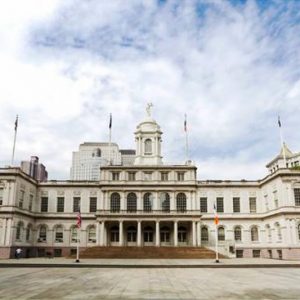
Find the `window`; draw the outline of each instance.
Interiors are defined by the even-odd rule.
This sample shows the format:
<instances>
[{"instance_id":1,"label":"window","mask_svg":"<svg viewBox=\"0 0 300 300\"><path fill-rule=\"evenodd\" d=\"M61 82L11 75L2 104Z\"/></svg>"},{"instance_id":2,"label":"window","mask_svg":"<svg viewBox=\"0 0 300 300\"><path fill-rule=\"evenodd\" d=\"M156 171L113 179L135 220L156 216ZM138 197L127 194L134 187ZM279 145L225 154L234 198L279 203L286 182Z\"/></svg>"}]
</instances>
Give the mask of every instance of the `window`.
<instances>
[{"instance_id":1,"label":"window","mask_svg":"<svg viewBox=\"0 0 300 300\"><path fill-rule=\"evenodd\" d=\"M240 198L238 197L234 197L233 200L233 212L236 213L240 213Z\"/></svg>"},{"instance_id":2,"label":"window","mask_svg":"<svg viewBox=\"0 0 300 300\"><path fill-rule=\"evenodd\" d=\"M253 250L253 252L252 250L253 258L260 258L260 250Z\"/></svg>"},{"instance_id":3,"label":"window","mask_svg":"<svg viewBox=\"0 0 300 300\"><path fill-rule=\"evenodd\" d=\"M101 157L101 149L99 148L98 147L95 151L95 156L97 157Z\"/></svg>"},{"instance_id":4,"label":"window","mask_svg":"<svg viewBox=\"0 0 300 300\"><path fill-rule=\"evenodd\" d=\"M258 228L255 226L251 228L251 241L258 241L259 237L258 236Z\"/></svg>"},{"instance_id":5,"label":"window","mask_svg":"<svg viewBox=\"0 0 300 300\"><path fill-rule=\"evenodd\" d=\"M17 241L21 241L22 240L23 228L24 227L23 222L18 222L16 229L16 239Z\"/></svg>"},{"instance_id":6,"label":"window","mask_svg":"<svg viewBox=\"0 0 300 300\"><path fill-rule=\"evenodd\" d=\"M48 212L48 197L42 197L41 200L41 212Z\"/></svg>"},{"instance_id":7,"label":"window","mask_svg":"<svg viewBox=\"0 0 300 300\"><path fill-rule=\"evenodd\" d=\"M127 196L127 211L132 212L136 212L137 210L137 198L136 194L131 192Z\"/></svg>"},{"instance_id":8,"label":"window","mask_svg":"<svg viewBox=\"0 0 300 300\"><path fill-rule=\"evenodd\" d=\"M168 181L168 172L161 172L161 181Z\"/></svg>"},{"instance_id":9,"label":"window","mask_svg":"<svg viewBox=\"0 0 300 300\"><path fill-rule=\"evenodd\" d=\"M256 213L256 198L254 197L250 197L249 199L249 203L250 213Z\"/></svg>"},{"instance_id":10,"label":"window","mask_svg":"<svg viewBox=\"0 0 300 300\"><path fill-rule=\"evenodd\" d=\"M144 194L143 200L144 210L145 211L151 212L152 210L152 204L153 206L152 199L153 197L151 193L148 193Z\"/></svg>"},{"instance_id":11,"label":"window","mask_svg":"<svg viewBox=\"0 0 300 300\"><path fill-rule=\"evenodd\" d=\"M201 228L201 242L208 242L209 238L208 233L208 228L204 226L202 227Z\"/></svg>"},{"instance_id":12,"label":"window","mask_svg":"<svg viewBox=\"0 0 300 300\"><path fill-rule=\"evenodd\" d=\"M26 230L26 240L27 242L31 240L31 236L32 226L31 224L28 224Z\"/></svg>"},{"instance_id":13,"label":"window","mask_svg":"<svg viewBox=\"0 0 300 300\"><path fill-rule=\"evenodd\" d=\"M79 212L80 210L80 197L74 197L73 200L73 212Z\"/></svg>"},{"instance_id":14,"label":"window","mask_svg":"<svg viewBox=\"0 0 300 300\"><path fill-rule=\"evenodd\" d=\"M77 239L78 231L76 226L72 226L70 230L70 233L71 243L77 243Z\"/></svg>"},{"instance_id":15,"label":"window","mask_svg":"<svg viewBox=\"0 0 300 300\"><path fill-rule=\"evenodd\" d=\"M278 241L281 241L282 239L282 234L280 224L277 222L275 225L275 227L277 231L277 237Z\"/></svg>"},{"instance_id":16,"label":"window","mask_svg":"<svg viewBox=\"0 0 300 300\"><path fill-rule=\"evenodd\" d=\"M186 204L187 206L186 201L187 203L186 199L186 195L183 193L178 193L176 199L176 205L177 211L184 212L186 211Z\"/></svg>"},{"instance_id":17,"label":"window","mask_svg":"<svg viewBox=\"0 0 300 300\"><path fill-rule=\"evenodd\" d=\"M1 188L0 189L0 205L3 205L3 190L5 189Z\"/></svg>"},{"instance_id":18,"label":"window","mask_svg":"<svg viewBox=\"0 0 300 300\"><path fill-rule=\"evenodd\" d=\"M300 223L298 226L298 238L300 241Z\"/></svg>"},{"instance_id":19,"label":"window","mask_svg":"<svg viewBox=\"0 0 300 300\"><path fill-rule=\"evenodd\" d=\"M119 193L113 193L111 194L110 205L110 211L113 212L119 212L120 210L120 197Z\"/></svg>"},{"instance_id":20,"label":"window","mask_svg":"<svg viewBox=\"0 0 300 300\"><path fill-rule=\"evenodd\" d=\"M58 197L57 200L57 212L64 212L64 197Z\"/></svg>"},{"instance_id":21,"label":"window","mask_svg":"<svg viewBox=\"0 0 300 300\"><path fill-rule=\"evenodd\" d=\"M29 196L29 201L28 210L31 211L32 211L33 201L34 196L31 194Z\"/></svg>"},{"instance_id":22,"label":"window","mask_svg":"<svg viewBox=\"0 0 300 300\"><path fill-rule=\"evenodd\" d=\"M97 198L95 197L90 197L89 208L89 212L96 212L97 210Z\"/></svg>"},{"instance_id":23,"label":"window","mask_svg":"<svg viewBox=\"0 0 300 300\"><path fill-rule=\"evenodd\" d=\"M128 172L128 180L131 181L135 181L136 179L136 172Z\"/></svg>"},{"instance_id":24,"label":"window","mask_svg":"<svg viewBox=\"0 0 300 300\"><path fill-rule=\"evenodd\" d=\"M278 208L278 195L277 191L275 191L273 192L274 206L276 208Z\"/></svg>"},{"instance_id":25,"label":"window","mask_svg":"<svg viewBox=\"0 0 300 300\"><path fill-rule=\"evenodd\" d=\"M61 225L57 225L55 229L55 243L63 243L63 227Z\"/></svg>"},{"instance_id":26,"label":"window","mask_svg":"<svg viewBox=\"0 0 300 300\"><path fill-rule=\"evenodd\" d=\"M180 181L184 181L184 174L186 173L182 172L177 172L177 180Z\"/></svg>"},{"instance_id":27,"label":"window","mask_svg":"<svg viewBox=\"0 0 300 300\"><path fill-rule=\"evenodd\" d=\"M178 228L178 242L181 243L186 243L187 241L187 229L184 227L182 226Z\"/></svg>"},{"instance_id":28,"label":"window","mask_svg":"<svg viewBox=\"0 0 300 300\"><path fill-rule=\"evenodd\" d=\"M170 212L170 197L168 193L164 192L163 191L160 195L161 201L161 205L162 211L166 212Z\"/></svg>"},{"instance_id":29,"label":"window","mask_svg":"<svg viewBox=\"0 0 300 300\"><path fill-rule=\"evenodd\" d=\"M207 198L205 197L201 197L200 200L200 211L203 213L207 213Z\"/></svg>"},{"instance_id":30,"label":"window","mask_svg":"<svg viewBox=\"0 0 300 300\"><path fill-rule=\"evenodd\" d=\"M235 227L234 232L234 237L235 241L241 241L242 239L242 233L241 228L242 227L239 226Z\"/></svg>"},{"instance_id":31,"label":"window","mask_svg":"<svg viewBox=\"0 0 300 300\"><path fill-rule=\"evenodd\" d=\"M137 238L137 232L136 227L132 226L130 226L129 228L128 226L127 233L127 242L136 242Z\"/></svg>"},{"instance_id":32,"label":"window","mask_svg":"<svg viewBox=\"0 0 300 300\"><path fill-rule=\"evenodd\" d=\"M152 180L152 172L144 172L144 180L148 181Z\"/></svg>"},{"instance_id":33,"label":"window","mask_svg":"<svg viewBox=\"0 0 300 300\"><path fill-rule=\"evenodd\" d=\"M160 241L163 243L169 243L170 241L170 228L165 226L161 228L160 235Z\"/></svg>"},{"instance_id":34,"label":"window","mask_svg":"<svg viewBox=\"0 0 300 300\"><path fill-rule=\"evenodd\" d=\"M89 225L87 232L88 230L88 243L96 243L96 229L94 225L90 226Z\"/></svg>"},{"instance_id":35,"label":"window","mask_svg":"<svg viewBox=\"0 0 300 300\"><path fill-rule=\"evenodd\" d=\"M269 195L265 195L264 197L265 201L265 206L267 212L269 209L268 196Z\"/></svg>"},{"instance_id":36,"label":"window","mask_svg":"<svg viewBox=\"0 0 300 300\"><path fill-rule=\"evenodd\" d=\"M222 226L218 228L218 241L225 241L225 233L224 226L223 228Z\"/></svg>"},{"instance_id":37,"label":"window","mask_svg":"<svg viewBox=\"0 0 300 300\"><path fill-rule=\"evenodd\" d=\"M223 213L224 211L224 207L223 198L221 197L219 197L215 200L217 200L217 212L219 213Z\"/></svg>"},{"instance_id":38,"label":"window","mask_svg":"<svg viewBox=\"0 0 300 300\"><path fill-rule=\"evenodd\" d=\"M46 242L47 238L47 229L46 225L41 225L40 228L39 233L38 242Z\"/></svg>"},{"instance_id":39,"label":"window","mask_svg":"<svg viewBox=\"0 0 300 300\"><path fill-rule=\"evenodd\" d=\"M121 172L112 172L112 180L115 181L119 181L120 173Z\"/></svg>"},{"instance_id":40,"label":"window","mask_svg":"<svg viewBox=\"0 0 300 300\"><path fill-rule=\"evenodd\" d=\"M272 242L272 237L271 228L269 224L266 225L266 229L268 240L268 242Z\"/></svg>"},{"instance_id":41,"label":"window","mask_svg":"<svg viewBox=\"0 0 300 300\"><path fill-rule=\"evenodd\" d=\"M152 153L152 143L151 139L146 139L144 145L145 143L145 154L147 155L151 155Z\"/></svg>"},{"instance_id":42,"label":"window","mask_svg":"<svg viewBox=\"0 0 300 300\"><path fill-rule=\"evenodd\" d=\"M25 191L23 190L20 191L19 206L18 204L19 208L23 208L25 193Z\"/></svg>"},{"instance_id":43,"label":"window","mask_svg":"<svg viewBox=\"0 0 300 300\"><path fill-rule=\"evenodd\" d=\"M236 252L236 258L243 258L243 250L241 249L237 249Z\"/></svg>"},{"instance_id":44,"label":"window","mask_svg":"<svg viewBox=\"0 0 300 300\"><path fill-rule=\"evenodd\" d=\"M113 242L119 242L119 227L117 226L115 226L111 228L110 233L110 241Z\"/></svg>"},{"instance_id":45,"label":"window","mask_svg":"<svg viewBox=\"0 0 300 300\"><path fill-rule=\"evenodd\" d=\"M296 206L300 206L300 188L295 188L294 191L295 205Z\"/></svg>"},{"instance_id":46,"label":"window","mask_svg":"<svg viewBox=\"0 0 300 300\"><path fill-rule=\"evenodd\" d=\"M144 242L153 242L153 228L149 226L148 226L144 228Z\"/></svg>"}]
</instances>

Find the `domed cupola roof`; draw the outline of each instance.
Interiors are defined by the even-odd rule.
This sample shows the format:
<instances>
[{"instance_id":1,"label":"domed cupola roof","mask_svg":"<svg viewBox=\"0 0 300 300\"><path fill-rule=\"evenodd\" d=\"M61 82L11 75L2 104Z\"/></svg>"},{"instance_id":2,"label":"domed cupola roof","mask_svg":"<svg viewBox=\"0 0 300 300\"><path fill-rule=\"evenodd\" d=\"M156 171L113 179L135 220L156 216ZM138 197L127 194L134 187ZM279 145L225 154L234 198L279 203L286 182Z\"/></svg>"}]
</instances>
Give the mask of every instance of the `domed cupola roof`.
<instances>
[{"instance_id":1,"label":"domed cupola roof","mask_svg":"<svg viewBox=\"0 0 300 300\"><path fill-rule=\"evenodd\" d=\"M141 122L141 123L137 125L137 129L136 132L161 132L161 128L160 127L154 119L148 116Z\"/></svg>"}]
</instances>

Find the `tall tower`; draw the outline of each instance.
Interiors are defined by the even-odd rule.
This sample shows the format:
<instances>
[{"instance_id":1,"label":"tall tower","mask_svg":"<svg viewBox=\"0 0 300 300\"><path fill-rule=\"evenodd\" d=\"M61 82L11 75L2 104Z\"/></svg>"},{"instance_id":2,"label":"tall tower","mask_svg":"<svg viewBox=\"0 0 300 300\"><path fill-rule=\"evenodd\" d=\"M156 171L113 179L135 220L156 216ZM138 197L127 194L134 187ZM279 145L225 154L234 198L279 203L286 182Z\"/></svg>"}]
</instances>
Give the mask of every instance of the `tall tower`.
<instances>
[{"instance_id":1,"label":"tall tower","mask_svg":"<svg viewBox=\"0 0 300 300\"><path fill-rule=\"evenodd\" d=\"M152 117L151 112L152 103L148 103L146 110L147 114L146 119L139 124L135 133L136 149L136 157L133 165L162 165L161 146L161 138L162 132L160 127Z\"/></svg>"}]
</instances>

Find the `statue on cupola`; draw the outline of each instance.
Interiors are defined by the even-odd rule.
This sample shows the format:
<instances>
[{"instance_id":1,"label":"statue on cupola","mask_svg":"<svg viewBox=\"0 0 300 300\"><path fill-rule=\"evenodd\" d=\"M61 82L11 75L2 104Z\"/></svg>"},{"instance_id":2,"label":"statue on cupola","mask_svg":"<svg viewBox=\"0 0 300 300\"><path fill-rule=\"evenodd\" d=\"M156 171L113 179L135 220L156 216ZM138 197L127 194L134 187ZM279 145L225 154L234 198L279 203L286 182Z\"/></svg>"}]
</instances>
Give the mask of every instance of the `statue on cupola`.
<instances>
[{"instance_id":1,"label":"statue on cupola","mask_svg":"<svg viewBox=\"0 0 300 300\"><path fill-rule=\"evenodd\" d=\"M134 164L137 165L162 165L161 146L161 137L162 133L160 127L152 117L152 113L153 103L147 103L146 110L146 115L147 115L146 119L139 124L135 133L136 149L136 156Z\"/></svg>"}]
</instances>

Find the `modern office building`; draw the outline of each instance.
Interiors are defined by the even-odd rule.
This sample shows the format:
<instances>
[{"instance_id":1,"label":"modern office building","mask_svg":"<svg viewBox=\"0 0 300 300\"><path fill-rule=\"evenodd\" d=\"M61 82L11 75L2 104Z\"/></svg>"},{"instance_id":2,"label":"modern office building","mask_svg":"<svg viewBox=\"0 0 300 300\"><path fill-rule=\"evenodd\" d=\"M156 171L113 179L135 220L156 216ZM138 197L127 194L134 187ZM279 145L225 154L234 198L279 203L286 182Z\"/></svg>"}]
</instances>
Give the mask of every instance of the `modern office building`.
<instances>
[{"instance_id":1,"label":"modern office building","mask_svg":"<svg viewBox=\"0 0 300 300\"><path fill-rule=\"evenodd\" d=\"M47 174L46 168L43 164L39 163L39 158L36 156L31 156L31 157L30 161L22 161L21 164L21 169L22 171L38 181L43 182L43 181L47 181L48 177L48 172Z\"/></svg>"},{"instance_id":2,"label":"modern office building","mask_svg":"<svg viewBox=\"0 0 300 300\"><path fill-rule=\"evenodd\" d=\"M79 237L81 249L97 246L131 247L164 246L181 247L185 246L214 248L217 237L220 252L231 257L264 257L290 259L300 259L300 173L295 160L292 165L284 165L277 163L282 160L282 152L267 166L272 172L265 177L254 181L240 180L196 180L196 166L191 163L174 165L165 165L161 154L162 134L161 128L148 111L148 116L138 125L135 133L136 153L132 164L122 164L122 153L114 144L113 164L102 165L99 171L99 180L84 180L60 181L56 180L41 182L31 177L18 168L0 168L0 257L12 257L16 248L21 246L27 256L41 256L50 251L57 256L70 254L76 247L76 243ZM88 144L87 157L101 158L107 148L107 144ZM79 231L76 226L76 216L80 206L83 225ZM216 227L214 221L214 204L218 213L220 222Z\"/></svg>"}]
</instances>

